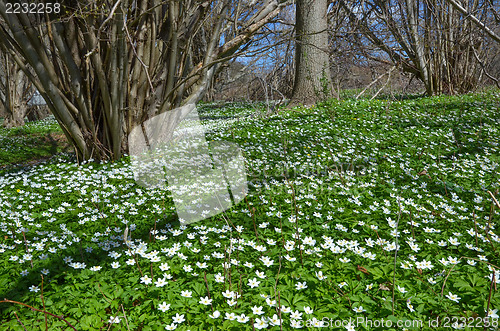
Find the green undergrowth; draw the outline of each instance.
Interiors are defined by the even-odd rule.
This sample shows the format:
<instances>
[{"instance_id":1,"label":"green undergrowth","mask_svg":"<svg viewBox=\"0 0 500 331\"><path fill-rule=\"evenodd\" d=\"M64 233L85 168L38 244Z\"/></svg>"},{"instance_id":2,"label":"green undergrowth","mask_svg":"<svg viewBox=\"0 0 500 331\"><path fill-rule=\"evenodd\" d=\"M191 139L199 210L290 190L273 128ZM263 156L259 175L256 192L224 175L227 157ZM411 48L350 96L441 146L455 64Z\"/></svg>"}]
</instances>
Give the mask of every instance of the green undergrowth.
<instances>
[{"instance_id":1,"label":"green undergrowth","mask_svg":"<svg viewBox=\"0 0 500 331\"><path fill-rule=\"evenodd\" d=\"M44 120L28 123L24 126L8 129L0 127L0 156L0 172L20 166L36 162L50 157L56 154L69 149L66 140L62 131L52 116Z\"/></svg>"},{"instance_id":2,"label":"green undergrowth","mask_svg":"<svg viewBox=\"0 0 500 331\"><path fill-rule=\"evenodd\" d=\"M274 115L248 104L204 104L198 109L209 142L228 141L238 145L244 155L249 191L245 199L219 215L188 225L179 224L168 188L145 188L136 184L128 156L117 162L88 162L77 166L68 156L59 155L45 163L4 173L0 178L0 297L12 301L0 303L0 330L64 329L69 323L78 330L251 330L255 329L288 330L295 328L314 330L321 326L336 330L376 330L473 328L496 329L500 297L496 287L500 277L498 215L488 191L499 196L499 167L500 93L494 91L484 94L389 101L385 100L330 101L313 108L282 109ZM48 311L56 317L29 308Z\"/></svg>"}]
</instances>

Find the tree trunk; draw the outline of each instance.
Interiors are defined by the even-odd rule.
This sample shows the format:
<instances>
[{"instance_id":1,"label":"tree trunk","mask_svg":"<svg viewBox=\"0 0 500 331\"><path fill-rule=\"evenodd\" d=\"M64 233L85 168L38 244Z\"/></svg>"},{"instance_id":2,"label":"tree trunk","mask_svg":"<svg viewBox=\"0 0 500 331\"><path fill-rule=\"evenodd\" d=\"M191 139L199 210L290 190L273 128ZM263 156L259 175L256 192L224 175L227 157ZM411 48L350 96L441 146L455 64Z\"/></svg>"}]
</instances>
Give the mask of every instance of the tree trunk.
<instances>
[{"instance_id":1,"label":"tree trunk","mask_svg":"<svg viewBox=\"0 0 500 331\"><path fill-rule=\"evenodd\" d=\"M43 119L49 116L50 112L46 106L42 105L32 105L34 106L29 106L27 110L26 117L30 123L31 122L38 121Z\"/></svg>"},{"instance_id":2,"label":"tree trunk","mask_svg":"<svg viewBox=\"0 0 500 331\"><path fill-rule=\"evenodd\" d=\"M27 108L23 105L18 105L13 108L10 109L11 111L8 110L6 116L2 125L5 128L10 128L22 126L25 124L24 117Z\"/></svg>"},{"instance_id":3,"label":"tree trunk","mask_svg":"<svg viewBox=\"0 0 500 331\"><path fill-rule=\"evenodd\" d=\"M175 108L181 104L198 102L204 95L218 64L228 60L249 43L253 34L275 17L286 3L275 0L265 0L249 3L224 0L218 1L136 0L115 0L112 6L100 6L99 2L89 0L77 2L61 4L61 12L44 15L20 13L12 14L6 12L6 5L0 0L0 50L9 53L39 91L74 149L79 160L96 159L117 159L127 152L127 140L131 130L153 116ZM209 37L205 47L195 44L196 37L204 32ZM232 20L236 21L230 38L221 39L222 32L233 25L226 24ZM232 6L248 6L239 14L235 14Z\"/></svg>"},{"instance_id":4,"label":"tree trunk","mask_svg":"<svg viewBox=\"0 0 500 331\"><path fill-rule=\"evenodd\" d=\"M424 51L425 51L425 47L424 43L421 39L421 33L419 30L417 13L419 9L418 6L419 5L416 0L406 0L406 4L407 14L409 29L409 37L414 49L413 50L414 55L415 53L416 60L415 62L421 75L421 79L425 86L427 95L432 95L434 92L436 87L433 84L433 77L431 73L430 62L426 57Z\"/></svg>"},{"instance_id":5,"label":"tree trunk","mask_svg":"<svg viewBox=\"0 0 500 331\"><path fill-rule=\"evenodd\" d=\"M295 56L296 66L295 77L290 106L295 106L300 104L307 105L312 105L331 96L331 80L329 60L327 8L328 4L328 0L297 0L296 5L296 43Z\"/></svg>"},{"instance_id":6,"label":"tree trunk","mask_svg":"<svg viewBox=\"0 0 500 331\"><path fill-rule=\"evenodd\" d=\"M4 76L0 82L0 89L3 91L0 94L0 102L3 105L5 118L2 125L4 128L9 128L21 126L25 124L24 120L27 110L27 104L25 99L24 101L25 80L25 76L22 70L15 62L11 60L9 54L2 54L2 60L3 72Z\"/></svg>"}]
</instances>

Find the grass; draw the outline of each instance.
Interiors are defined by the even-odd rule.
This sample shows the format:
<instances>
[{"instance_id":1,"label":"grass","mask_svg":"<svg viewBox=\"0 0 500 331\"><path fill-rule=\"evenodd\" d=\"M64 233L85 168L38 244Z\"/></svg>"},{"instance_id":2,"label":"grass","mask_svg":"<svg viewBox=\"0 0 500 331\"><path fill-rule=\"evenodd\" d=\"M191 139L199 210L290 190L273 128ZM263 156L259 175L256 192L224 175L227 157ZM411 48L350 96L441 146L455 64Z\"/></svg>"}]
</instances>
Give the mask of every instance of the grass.
<instances>
[{"instance_id":1,"label":"grass","mask_svg":"<svg viewBox=\"0 0 500 331\"><path fill-rule=\"evenodd\" d=\"M49 157L53 155L69 149L69 147L62 131L53 118L50 117L44 120L35 122L31 122L21 127L6 129L0 126L0 145L2 145L2 149L0 149L0 171L21 164L29 164Z\"/></svg>"},{"instance_id":2,"label":"grass","mask_svg":"<svg viewBox=\"0 0 500 331\"><path fill-rule=\"evenodd\" d=\"M79 330L191 330L314 329L320 325L337 329L373 330L384 329L439 329L477 326L495 329L498 324L499 292L495 289L500 278L498 216L488 191L498 195L499 186L500 93L492 90L485 94L392 101L331 101L310 109L298 108L267 117L255 115L255 109L243 104L214 107L205 104L199 111L210 141L230 141L239 145L245 154L250 191L245 200L218 216L185 226L178 225L171 197L165 189L147 189L137 185L128 158L112 163L86 163L79 166L63 153L44 163L3 173L0 184L0 297L11 301L0 303L0 330L64 329L69 324ZM18 148L16 140L12 140L11 150ZM126 230L130 240L124 241Z\"/></svg>"}]
</instances>

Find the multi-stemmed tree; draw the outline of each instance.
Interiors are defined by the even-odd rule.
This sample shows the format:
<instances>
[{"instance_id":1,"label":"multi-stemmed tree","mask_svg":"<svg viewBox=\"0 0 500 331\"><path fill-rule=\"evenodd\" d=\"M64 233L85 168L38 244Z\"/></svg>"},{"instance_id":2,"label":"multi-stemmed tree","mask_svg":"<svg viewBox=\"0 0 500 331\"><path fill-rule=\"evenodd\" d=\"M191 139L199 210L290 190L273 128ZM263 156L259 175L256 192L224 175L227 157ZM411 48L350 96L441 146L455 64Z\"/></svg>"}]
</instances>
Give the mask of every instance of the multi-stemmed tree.
<instances>
[{"instance_id":1,"label":"multi-stemmed tree","mask_svg":"<svg viewBox=\"0 0 500 331\"><path fill-rule=\"evenodd\" d=\"M296 33L295 54L295 77L291 100L291 106L299 104L310 105L330 96L331 88L331 79L329 58L328 27L327 11L328 5L328 0L296 0L296 16L295 29Z\"/></svg>"},{"instance_id":2,"label":"multi-stemmed tree","mask_svg":"<svg viewBox=\"0 0 500 331\"><path fill-rule=\"evenodd\" d=\"M385 1L369 0L365 1L351 0L340 0L339 2L349 20L349 37L355 36L363 57L386 64L392 64L413 75L422 82L428 95L443 93L461 93L469 91L475 87L481 75L481 64L488 57L489 45L498 41L499 37L489 26L495 15L490 1L468 1L464 7L455 0L395 0Z\"/></svg>"},{"instance_id":3,"label":"multi-stemmed tree","mask_svg":"<svg viewBox=\"0 0 500 331\"><path fill-rule=\"evenodd\" d=\"M167 0L100 0L72 1L61 1L60 7L52 7L49 13L8 13L5 2L0 2L0 46L24 72L41 94L74 148L79 159L118 159L127 149L127 137L131 130L152 116L169 110L183 104L197 102L202 98L220 64L236 55L251 43L253 35L273 19L287 2L275 0L233 1L226 0L206 1L187 0L183 1Z\"/></svg>"}]
</instances>

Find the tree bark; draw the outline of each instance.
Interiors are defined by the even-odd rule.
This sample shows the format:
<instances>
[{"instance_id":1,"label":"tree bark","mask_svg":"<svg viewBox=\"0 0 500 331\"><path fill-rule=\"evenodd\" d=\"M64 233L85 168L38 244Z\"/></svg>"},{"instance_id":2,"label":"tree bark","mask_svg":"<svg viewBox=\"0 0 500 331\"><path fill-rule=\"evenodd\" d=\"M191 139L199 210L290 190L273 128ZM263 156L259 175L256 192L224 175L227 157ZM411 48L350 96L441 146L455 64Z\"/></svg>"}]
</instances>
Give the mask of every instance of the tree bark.
<instances>
[{"instance_id":1,"label":"tree bark","mask_svg":"<svg viewBox=\"0 0 500 331\"><path fill-rule=\"evenodd\" d=\"M307 105L312 105L331 96L332 87L329 61L327 7L328 5L328 0L297 0L296 5L296 24L295 77L290 106L295 106L300 104Z\"/></svg>"},{"instance_id":2,"label":"tree bark","mask_svg":"<svg viewBox=\"0 0 500 331\"><path fill-rule=\"evenodd\" d=\"M497 34L485 24L482 22L476 17L471 13L469 12L456 1L454 0L446 0L452 5L463 14L465 15L465 18L471 21L482 29L493 39L497 42L500 43L500 35Z\"/></svg>"},{"instance_id":3,"label":"tree bark","mask_svg":"<svg viewBox=\"0 0 500 331\"><path fill-rule=\"evenodd\" d=\"M419 28L417 16L418 8L418 2L415 0L406 0L406 5L408 22L409 28L409 38L413 47L413 53L415 54L416 60L415 62L421 75L421 79L425 86L427 95L432 95L436 89L433 85L433 78L431 74L430 61L425 57L424 48L424 44L421 38L422 37Z\"/></svg>"},{"instance_id":4,"label":"tree bark","mask_svg":"<svg viewBox=\"0 0 500 331\"><path fill-rule=\"evenodd\" d=\"M25 100L26 82L26 78L20 67L12 60L8 54L2 54L1 62L2 60L3 77L0 77L0 102L3 107L5 117L2 126L6 128L9 128L21 126L25 124L24 118L25 118L27 111L27 101Z\"/></svg>"}]
</instances>

